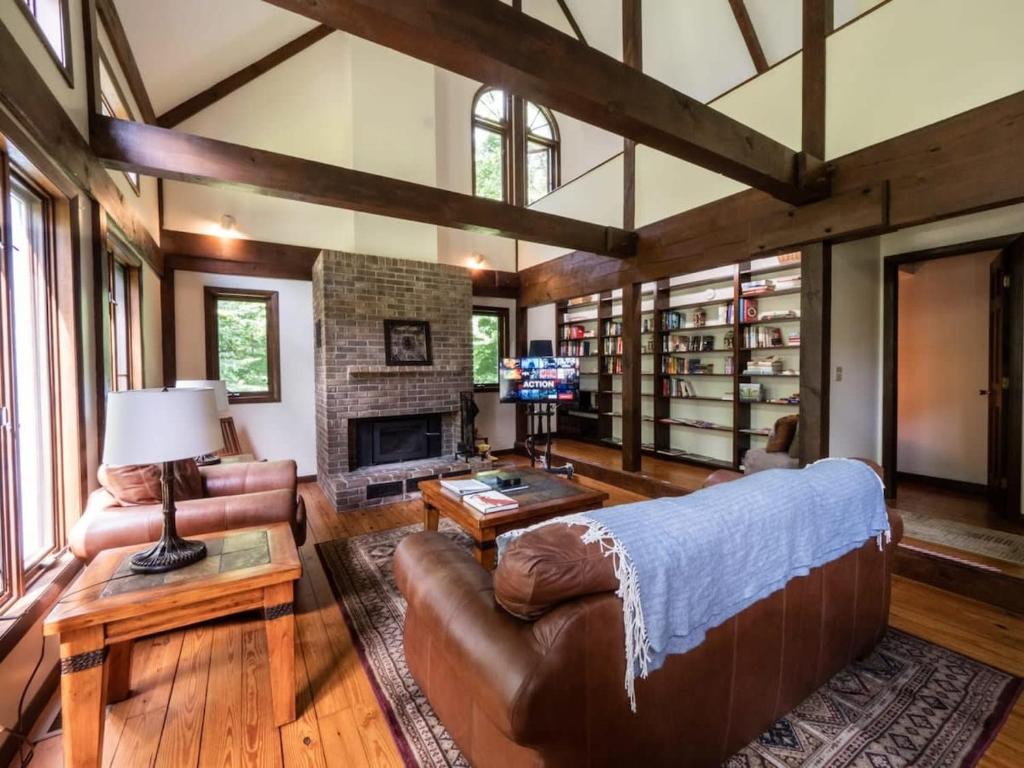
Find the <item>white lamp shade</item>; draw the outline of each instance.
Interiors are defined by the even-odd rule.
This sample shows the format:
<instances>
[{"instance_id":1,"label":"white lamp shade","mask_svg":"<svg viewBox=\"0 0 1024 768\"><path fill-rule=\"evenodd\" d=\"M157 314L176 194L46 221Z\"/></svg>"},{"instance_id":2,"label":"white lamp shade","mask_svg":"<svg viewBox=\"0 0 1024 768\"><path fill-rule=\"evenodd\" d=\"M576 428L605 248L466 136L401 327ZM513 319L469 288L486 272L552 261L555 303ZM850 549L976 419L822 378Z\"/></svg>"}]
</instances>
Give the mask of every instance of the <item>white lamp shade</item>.
<instances>
[{"instance_id":1,"label":"white lamp shade","mask_svg":"<svg viewBox=\"0 0 1024 768\"><path fill-rule=\"evenodd\" d=\"M213 452L224 446L213 389L143 389L109 393L107 400L104 452L104 463L110 465L147 464L185 459Z\"/></svg>"},{"instance_id":2,"label":"white lamp shade","mask_svg":"<svg viewBox=\"0 0 1024 768\"><path fill-rule=\"evenodd\" d=\"M197 389L214 389L218 413L223 415L227 413L229 404L227 389L225 382L221 380L178 380L176 383L176 388Z\"/></svg>"}]
</instances>

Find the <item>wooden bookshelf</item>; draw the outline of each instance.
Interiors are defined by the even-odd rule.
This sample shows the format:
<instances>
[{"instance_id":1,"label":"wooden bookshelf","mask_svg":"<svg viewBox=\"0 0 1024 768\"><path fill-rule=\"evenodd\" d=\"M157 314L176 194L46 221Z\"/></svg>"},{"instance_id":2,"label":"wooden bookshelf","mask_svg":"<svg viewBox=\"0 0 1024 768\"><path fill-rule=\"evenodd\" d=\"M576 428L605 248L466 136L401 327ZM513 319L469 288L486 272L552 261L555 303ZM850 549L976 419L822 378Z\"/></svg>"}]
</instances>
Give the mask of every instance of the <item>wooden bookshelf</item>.
<instances>
[{"instance_id":1,"label":"wooden bookshelf","mask_svg":"<svg viewBox=\"0 0 1024 768\"><path fill-rule=\"evenodd\" d=\"M739 469L745 451L763 445L768 431L780 415L799 412L799 404L781 401L799 392L800 258L768 257L645 284L641 288L640 354L641 386L638 417L644 454L710 467ZM590 354L581 355L581 388L592 392L594 411L579 419L590 423L589 431L565 422L567 436L621 447L623 414L636 413L623 404L621 368L625 343L621 328L611 324L622 320L622 290L613 290L557 303L558 353L564 354L562 335L575 324L585 326ZM750 370L751 361L779 357L781 370ZM779 289L765 288L754 295L742 285L758 280L779 281ZM764 400L747 403L740 395L751 384L760 384ZM741 311L747 300L756 301L756 316L744 318ZM574 416L566 406L560 409L560 431L564 418ZM691 337L683 349L683 337Z\"/></svg>"}]
</instances>

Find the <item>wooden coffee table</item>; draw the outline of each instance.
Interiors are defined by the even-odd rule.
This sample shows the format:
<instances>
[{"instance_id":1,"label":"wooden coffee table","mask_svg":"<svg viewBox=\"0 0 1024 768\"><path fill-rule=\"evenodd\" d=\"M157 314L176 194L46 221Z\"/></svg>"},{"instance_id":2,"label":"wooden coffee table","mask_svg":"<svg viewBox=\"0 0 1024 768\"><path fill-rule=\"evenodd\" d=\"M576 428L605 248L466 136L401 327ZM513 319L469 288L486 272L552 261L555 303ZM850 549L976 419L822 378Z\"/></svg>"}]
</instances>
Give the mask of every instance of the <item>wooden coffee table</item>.
<instances>
[{"instance_id":1,"label":"wooden coffee table","mask_svg":"<svg viewBox=\"0 0 1024 768\"><path fill-rule=\"evenodd\" d=\"M424 507L424 528L437 531L440 515L451 519L470 535L475 542L474 556L485 568L492 569L496 566L496 537L503 533L555 517L581 511L600 508L609 497L607 493L590 489L573 480L541 470L524 468L503 470L508 473L518 475L529 488L508 494L518 500L520 505L518 509L484 515L463 502L460 497L442 488L438 479L419 483ZM474 476L480 480L498 473L486 472Z\"/></svg>"},{"instance_id":2,"label":"wooden coffee table","mask_svg":"<svg viewBox=\"0 0 1024 768\"><path fill-rule=\"evenodd\" d=\"M69 768L98 768L102 762L105 705L129 696L131 644L135 639L210 619L253 609L261 609L267 633L274 721L279 726L295 719L293 582L301 576L301 563L289 524L281 523L195 537L207 542L208 556L192 566L160 574L133 574L128 568L128 556L147 547L133 546L104 551L89 564L65 592L44 622L44 635L59 635L64 765Z\"/></svg>"}]
</instances>

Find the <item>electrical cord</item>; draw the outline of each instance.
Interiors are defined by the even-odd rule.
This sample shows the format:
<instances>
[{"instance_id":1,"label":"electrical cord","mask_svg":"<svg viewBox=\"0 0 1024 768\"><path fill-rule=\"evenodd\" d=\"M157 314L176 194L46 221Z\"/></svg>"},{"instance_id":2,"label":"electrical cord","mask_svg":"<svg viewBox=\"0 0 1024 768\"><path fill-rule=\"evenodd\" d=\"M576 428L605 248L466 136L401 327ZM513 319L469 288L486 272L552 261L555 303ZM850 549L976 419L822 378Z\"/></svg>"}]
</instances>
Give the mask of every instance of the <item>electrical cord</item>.
<instances>
[{"instance_id":1,"label":"electrical cord","mask_svg":"<svg viewBox=\"0 0 1024 768\"><path fill-rule=\"evenodd\" d=\"M20 768L26 768L32 761L36 744L24 730L24 705L27 694L45 658L46 638L42 636L39 656L19 696L17 714L16 728L11 728L4 726L0 726L19 742L18 752L21 759ZM26 745L29 749L26 754Z\"/></svg>"}]
</instances>

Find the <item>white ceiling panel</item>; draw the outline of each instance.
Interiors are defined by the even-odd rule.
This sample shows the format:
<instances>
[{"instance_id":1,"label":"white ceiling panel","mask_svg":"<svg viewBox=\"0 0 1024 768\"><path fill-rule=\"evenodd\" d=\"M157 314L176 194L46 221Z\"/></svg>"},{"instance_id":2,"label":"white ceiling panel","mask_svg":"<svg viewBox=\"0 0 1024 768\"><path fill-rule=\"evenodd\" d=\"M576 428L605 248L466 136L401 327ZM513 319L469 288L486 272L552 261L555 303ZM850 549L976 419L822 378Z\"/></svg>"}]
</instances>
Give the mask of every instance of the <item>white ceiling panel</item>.
<instances>
[{"instance_id":1,"label":"white ceiling panel","mask_svg":"<svg viewBox=\"0 0 1024 768\"><path fill-rule=\"evenodd\" d=\"M316 26L315 22L258 0L118 0L114 0L155 110L160 114Z\"/></svg>"},{"instance_id":2,"label":"white ceiling panel","mask_svg":"<svg viewBox=\"0 0 1024 768\"><path fill-rule=\"evenodd\" d=\"M769 65L773 65L800 49L802 42L802 0L745 0L748 12Z\"/></svg>"}]
</instances>

